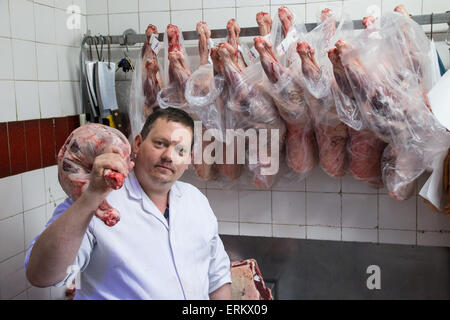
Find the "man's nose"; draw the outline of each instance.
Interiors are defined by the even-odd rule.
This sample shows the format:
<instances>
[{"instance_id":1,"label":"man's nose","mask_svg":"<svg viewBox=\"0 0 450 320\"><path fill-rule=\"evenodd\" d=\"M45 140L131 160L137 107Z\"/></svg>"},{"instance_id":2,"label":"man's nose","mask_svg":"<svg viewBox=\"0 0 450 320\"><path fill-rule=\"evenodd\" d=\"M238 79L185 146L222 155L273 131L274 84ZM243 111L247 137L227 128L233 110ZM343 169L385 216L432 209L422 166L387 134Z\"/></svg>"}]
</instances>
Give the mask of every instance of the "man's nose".
<instances>
[{"instance_id":1,"label":"man's nose","mask_svg":"<svg viewBox=\"0 0 450 320\"><path fill-rule=\"evenodd\" d=\"M161 156L162 160L164 160L166 162L172 162L172 155L174 151L172 146L169 146L169 147L165 149Z\"/></svg>"}]
</instances>

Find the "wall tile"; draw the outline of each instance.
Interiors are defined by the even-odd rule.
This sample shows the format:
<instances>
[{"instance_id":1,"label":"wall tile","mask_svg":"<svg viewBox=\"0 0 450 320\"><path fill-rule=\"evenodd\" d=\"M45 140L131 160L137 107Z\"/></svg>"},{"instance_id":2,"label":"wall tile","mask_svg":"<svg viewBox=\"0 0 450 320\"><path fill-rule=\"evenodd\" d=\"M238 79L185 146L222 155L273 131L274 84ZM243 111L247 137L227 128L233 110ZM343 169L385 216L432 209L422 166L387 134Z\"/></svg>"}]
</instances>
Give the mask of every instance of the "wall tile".
<instances>
[{"instance_id":1,"label":"wall tile","mask_svg":"<svg viewBox=\"0 0 450 320\"><path fill-rule=\"evenodd\" d=\"M36 41L41 42L54 44L56 42L55 13L55 9L53 8L41 5L35 4L35 15Z\"/></svg>"},{"instance_id":2,"label":"wall tile","mask_svg":"<svg viewBox=\"0 0 450 320\"><path fill-rule=\"evenodd\" d=\"M61 106L59 87L59 82L39 82L39 93L41 114L42 118L62 117Z\"/></svg>"},{"instance_id":3,"label":"wall tile","mask_svg":"<svg viewBox=\"0 0 450 320\"><path fill-rule=\"evenodd\" d=\"M418 207L417 205L418 213L418 217L417 226L418 230L433 231L442 231L440 230L450 231L450 218L445 214L440 214L435 212L426 204L424 202L422 198L418 196Z\"/></svg>"},{"instance_id":4,"label":"wall tile","mask_svg":"<svg viewBox=\"0 0 450 320\"><path fill-rule=\"evenodd\" d=\"M202 10L186 10L182 11L171 11L171 19L172 23L177 25L181 30L182 31L190 31L195 30L196 25L198 22L203 20L202 14ZM183 1L183 2L188 3L188 2Z\"/></svg>"},{"instance_id":5,"label":"wall tile","mask_svg":"<svg viewBox=\"0 0 450 320\"><path fill-rule=\"evenodd\" d=\"M210 204L218 220L221 221L237 222L239 217L238 196L238 191L233 189L229 190L215 190L209 189L207 193Z\"/></svg>"},{"instance_id":6,"label":"wall tile","mask_svg":"<svg viewBox=\"0 0 450 320\"><path fill-rule=\"evenodd\" d=\"M268 0L236 0L236 5L237 7L256 6L261 6L270 5L270 1Z\"/></svg>"},{"instance_id":7,"label":"wall tile","mask_svg":"<svg viewBox=\"0 0 450 320\"><path fill-rule=\"evenodd\" d=\"M42 162L40 141L39 124L39 119L35 120L24 121L25 133L25 140L27 160L27 165L26 170L28 171L38 169L42 167Z\"/></svg>"},{"instance_id":8,"label":"wall tile","mask_svg":"<svg viewBox=\"0 0 450 320\"><path fill-rule=\"evenodd\" d=\"M203 7L204 9L211 8L226 8L235 7L236 3L236 1L234 0L209 0L207 1L203 1Z\"/></svg>"},{"instance_id":9,"label":"wall tile","mask_svg":"<svg viewBox=\"0 0 450 320\"><path fill-rule=\"evenodd\" d=\"M62 116L69 116L73 115L77 113L77 107L79 99L79 83L70 81L71 82L59 82L61 105L61 112Z\"/></svg>"},{"instance_id":10,"label":"wall tile","mask_svg":"<svg viewBox=\"0 0 450 320\"><path fill-rule=\"evenodd\" d=\"M119 34L123 34L124 31L130 28L131 28L137 31L139 30L138 13L127 13L125 14L113 14L109 15L109 32L113 35Z\"/></svg>"},{"instance_id":11,"label":"wall tile","mask_svg":"<svg viewBox=\"0 0 450 320\"><path fill-rule=\"evenodd\" d=\"M11 22L11 34L13 38L25 40L29 40L34 41L35 39L34 10L34 5L32 2L24 0L15 0L9 2L10 6Z\"/></svg>"},{"instance_id":12,"label":"wall tile","mask_svg":"<svg viewBox=\"0 0 450 320\"><path fill-rule=\"evenodd\" d=\"M306 195L304 192L280 192L272 191L272 209L273 223L285 224L289 224L306 225L306 215L305 211Z\"/></svg>"},{"instance_id":13,"label":"wall tile","mask_svg":"<svg viewBox=\"0 0 450 320\"><path fill-rule=\"evenodd\" d=\"M307 203L306 208L307 221L307 225L337 226L340 226L341 212L341 200L339 194L326 193L307 193L306 199Z\"/></svg>"},{"instance_id":14,"label":"wall tile","mask_svg":"<svg viewBox=\"0 0 450 320\"><path fill-rule=\"evenodd\" d=\"M26 289L25 291L24 291L13 298L11 299L14 300L28 300L27 291Z\"/></svg>"},{"instance_id":15,"label":"wall tile","mask_svg":"<svg viewBox=\"0 0 450 320\"><path fill-rule=\"evenodd\" d=\"M15 96L15 87L13 81L0 81L0 104L2 107L2 111L0 117L0 122L17 121L17 114Z\"/></svg>"},{"instance_id":16,"label":"wall tile","mask_svg":"<svg viewBox=\"0 0 450 320\"><path fill-rule=\"evenodd\" d=\"M68 129L67 118L63 117L64 118L56 118L55 121L55 131L56 151L56 155L58 155L59 150L60 150L69 134Z\"/></svg>"},{"instance_id":17,"label":"wall tile","mask_svg":"<svg viewBox=\"0 0 450 320\"><path fill-rule=\"evenodd\" d=\"M417 244L421 246L430 246L449 247L450 243L450 233L448 232L419 232L417 235Z\"/></svg>"},{"instance_id":18,"label":"wall tile","mask_svg":"<svg viewBox=\"0 0 450 320\"><path fill-rule=\"evenodd\" d=\"M24 208L24 212L41 206L46 203L45 198L45 184L44 173L43 169L39 169L32 171L26 172L22 174L22 189Z\"/></svg>"},{"instance_id":19,"label":"wall tile","mask_svg":"<svg viewBox=\"0 0 450 320\"><path fill-rule=\"evenodd\" d=\"M74 30L67 27L67 22L69 17L65 11L59 10L55 10L55 29L56 43L60 45L73 46L78 46L78 43L75 42L75 34Z\"/></svg>"},{"instance_id":20,"label":"wall tile","mask_svg":"<svg viewBox=\"0 0 450 320\"><path fill-rule=\"evenodd\" d=\"M311 173L307 176L306 181L306 189L309 193L310 191L317 192L339 192L341 187L340 186L340 179L332 178L325 174L321 168L318 166L313 169Z\"/></svg>"},{"instance_id":21,"label":"wall tile","mask_svg":"<svg viewBox=\"0 0 450 320\"><path fill-rule=\"evenodd\" d=\"M240 221L242 222L271 223L271 198L270 191L239 191L239 199Z\"/></svg>"},{"instance_id":22,"label":"wall tile","mask_svg":"<svg viewBox=\"0 0 450 320\"><path fill-rule=\"evenodd\" d=\"M367 183L362 182L355 179L351 176L347 175L341 178L342 182L342 192L345 193L364 193L377 194L377 189L375 188L370 187Z\"/></svg>"},{"instance_id":23,"label":"wall tile","mask_svg":"<svg viewBox=\"0 0 450 320\"><path fill-rule=\"evenodd\" d=\"M15 84L16 91L17 111L18 120L27 120L40 118L39 102L38 87L37 82L29 81L16 81Z\"/></svg>"},{"instance_id":24,"label":"wall tile","mask_svg":"<svg viewBox=\"0 0 450 320\"><path fill-rule=\"evenodd\" d=\"M11 39L6 39L0 38L0 61L4 62L3 63L3 67L0 70L0 79L6 79L10 80L13 79L13 63L12 48L12 44Z\"/></svg>"},{"instance_id":25,"label":"wall tile","mask_svg":"<svg viewBox=\"0 0 450 320\"><path fill-rule=\"evenodd\" d=\"M370 12L368 12L368 8L372 6L377 6L379 9L381 14L381 0L346 0L343 4L344 11L350 15L351 19L357 19L357 20L361 19L365 16L370 15Z\"/></svg>"},{"instance_id":26,"label":"wall tile","mask_svg":"<svg viewBox=\"0 0 450 320\"><path fill-rule=\"evenodd\" d=\"M119 0L108 0L108 10L109 14L122 13L129 13L133 12L134 13L138 12L138 0L131 0L127 1Z\"/></svg>"},{"instance_id":27,"label":"wall tile","mask_svg":"<svg viewBox=\"0 0 450 320\"><path fill-rule=\"evenodd\" d=\"M53 119L40 119L40 131L41 143L43 162L43 167L50 166L56 164L55 145L55 139L53 123Z\"/></svg>"},{"instance_id":28,"label":"wall tile","mask_svg":"<svg viewBox=\"0 0 450 320\"><path fill-rule=\"evenodd\" d=\"M0 179L4 177L8 177L10 175L11 171L10 165L9 150L8 135L7 128L7 124L5 123L0 123ZM8 197L4 200L9 201ZM1 94L1 90L0 88L0 92ZM0 102L1 104L1 99ZM1 217L1 212L0 215Z\"/></svg>"},{"instance_id":29,"label":"wall tile","mask_svg":"<svg viewBox=\"0 0 450 320\"><path fill-rule=\"evenodd\" d=\"M171 2L171 10L177 10L196 9L201 9L202 7L202 0L194 0L190 1L180 0L170 0Z\"/></svg>"},{"instance_id":30,"label":"wall tile","mask_svg":"<svg viewBox=\"0 0 450 320\"><path fill-rule=\"evenodd\" d=\"M279 6L292 4L303 3L310 2L312 1L300 0L271 0L271 5L279 5Z\"/></svg>"},{"instance_id":31,"label":"wall tile","mask_svg":"<svg viewBox=\"0 0 450 320\"><path fill-rule=\"evenodd\" d=\"M36 43L37 63L37 68L38 80L54 81L58 81L58 75L57 52L57 47L54 45Z\"/></svg>"},{"instance_id":32,"label":"wall tile","mask_svg":"<svg viewBox=\"0 0 450 320\"><path fill-rule=\"evenodd\" d=\"M14 72L14 76L15 80L37 80L36 54L35 43L33 42L12 39L12 44L13 60Z\"/></svg>"},{"instance_id":33,"label":"wall tile","mask_svg":"<svg viewBox=\"0 0 450 320\"><path fill-rule=\"evenodd\" d=\"M0 211L0 220L16 215L23 211L22 194L21 175L14 175L0 179L0 201L2 204L2 208Z\"/></svg>"},{"instance_id":34,"label":"wall tile","mask_svg":"<svg viewBox=\"0 0 450 320\"><path fill-rule=\"evenodd\" d=\"M342 194L342 226L345 227L370 228L373 228L377 226L377 195L368 195L346 194Z\"/></svg>"},{"instance_id":35,"label":"wall tile","mask_svg":"<svg viewBox=\"0 0 450 320\"><path fill-rule=\"evenodd\" d=\"M23 262L25 257L24 253L21 253L5 261L0 264L0 299L5 300L10 299L16 296L22 292L26 289L26 284L25 271L23 266Z\"/></svg>"},{"instance_id":36,"label":"wall tile","mask_svg":"<svg viewBox=\"0 0 450 320\"><path fill-rule=\"evenodd\" d=\"M87 28L92 31L91 32L92 35L99 35L97 34L105 35L109 34L108 16L106 15L91 15L87 17ZM93 52L95 58L95 49L93 46Z\"/></svg>"},{"instance_id":37,"label":"wall tile","mask_svg":"<svg viewBox=\"0 0 450 320\"><path fill-rule=\"evenodd\" d=\"M341 239L341 229L339 228L331 227L311 226L307 226L306 237L307 239L324 240L340 241Z\"/></svg>"},{"instance_id":38,"label":"wall tile","mask_svg":"<svg viewBox=\"0 0 450 320\"><path fill-rule=\"evenodd\" d=\"M108 12L108 1L106 0L89 0L86 2L87 8L87 13L88 15L97 14L107 14Z\"/></svg>"},{"instance_id":39,"label":"wall tile","mask_svg":"<svg viewBox=\"0 0 450 320\"><path fill-rule=\"evenodd\" d=\"M40 234L45 228L46 220L46 207L44 204L43 206L33 209L24 213L24 219L25 241L25 247L28 248L34 238Z\"/></svg>"},{"instance_id":40,"label":"wall tile","mask_svg":"<svg viewBox=\"0 0 450 320\"><path fill-rule=\"evenodd\" d=\"M0 246L0 261L2 261L25 250L24 245L24 235L23 214L19 214L4 220L0 221L0 243L5 244L5 243L9 244Z\"/></svg>"},{"instance_id":41,"label":"wall tile","mask_svg":"<svg viewBox=\"0 0 450 320\"><path fill-rule=\"evenodd\" d=\"M403 244L408 245L415 245L416 243L416 232L412 231L390 230L379 230L379 243Z\"/></svg>"},{"instance_id":42,"label":"wall tile","mask_svg":"<svg viewBox=\"0 0 450 320\"><path fill-rule=\"evenodd\" d=\"M211 29L225 29L227 24L230 19L235 17L236 16L234 8L222 8L218 9L204 9L203 13L204 15L204 22L205 20L210 28ZM241 24L239 20L237 20L238 23L241 27Z\"/></svg>"},{"instance_id":43,"label":"wall tile","mask_svg":"<svg viewBox=\"0 0 450 320\"><path fill-rule=\"evenodd\" d=\"M10 19L9 2L8 0L0 0L0 36L6 37L10 37L11 35Z\"/></svg>"},{"instance_id":44,"label":"wall tile","mask_svg":"<svg viewBox=\"0 0 450 320\"><path fill-rule=\"evenodd\" d=\"M304 239L306 238L306 227L304 226L290 225L282 225L274 224L273 227L273 237L287 238Z\"/></svg>"},{"instance_id":45,"label":"wall tile","mask_svg":"<svg viewBox=\"0 0 450 320\"><path fill-rule=\"evenodd\" d=\"M9 146L15 146L10 148L11 173L12 175L24 172L26 169L26 160L25 141L24 126L23 122L19 121L20 122L12 122L8 123Z\"/></svg>"},{"instance_id":46,"label":"wall tile","mask_svg":"<svg viewBox=\"0 0 450 320\"><path fill-rule=\"evenodd\" d=\"M170 1L164 0L139 0L139 12L152 11L168 11L170 8Z\"/></svg>"},{"instance_id":47,"label":"wall tile","mask_svg":"<svg viewBox=\"0 0 450 320\"><path fill-rule=\"evenodd\" d=\"M256 7L238 7L236 11L237 11L237 20L240 26L243 27L256 27L258 26L256 22L256 14L262 11L265 12L270 12L270 6L258 6Z\"/></svg>"},{"instance_id":48,"label":"wall tile","mask_svg":"<svg viewBox=\"0 0 450 320\"><path fill-rule=\"evenodd\" d=\"M75 48L66 46L58 46L57 49L58 69L59 77L59 81L77 81L79 78L79 48ZM107 53L104 49L104 55Z\"/></svg>"},{"instance_id":49,"label":"wall tile","mask_svg":"<svg viewBox=\"0 0 450 320\"><path fill-rule=\"evenodd\" d=\"M272 226L269 224L262 224L244 223L240 223L240 235L247 236L271 237L272 235Z\"/></svg>"},{"instance_id":50,"label":"wall tile","mask_svg":"<svg viewBox=\"0 0 450 320\"><path fill-rule=\"evenodd\" d=\"M46 201L47 203L55 201L61 198L65 197L65 193L61 187L59 183L58 176L58 168L55 164L55 166L52 166L45 168L44 167L45 185Z\"/></svg>"},{"instance_id":51,"label":"wall tile","mask_svg":"<svg viewBox=\"0 0 450 320\"><path fill-rule=\"evenodd\" d=\"M277 179L272 187L272 190L283 191L305 191L305 187L306 183L304 175L291 172L290 171L287 175L283 175L283 173L280 173L280 175L278 179Z\"/></svg>"},{"instance_id":52,"label":"wall tile","mask_svg":"<svg viewBox=\"0 0 450 320\"><path fill-rule=\"evenodd\" d=\"M376 229L366 229L346 228L342 228L342 241L356 242L377 243L378 239L378 230Z\"/></svg>"},{"instance_id":53,"label":"wall tile","mask_svg":"<svg viewBox=\"0 0 450 320\"><path fill-rule=\"evenodd\" d=\"M328 8L332 10L334 11L332 12L340 12L342 8L342 1L329 1L325 2L319 2L307 3L306 6L306 23L316 23L320 22L320 14L323 9Z\"/></svg>"},{"instance_id":54,"label":"wall tile","mask_svg":"<svg viewBox=\"0 0 450 320\"><path fill-rule=\"evenodd\" d=\"M422 0L404 0L400 1L396 0L382 0L382 12L384 13L388 12L392 12L397 5L402 4L403 4L408 12L413 15L421 15L422 9ZM431 1L429 0L425 0L425 2ZM433 1L435 0L430 0Z\"/></svg>"},{"instance_id":55,"label":"wall tile","mask_svg":"<svg viewBox=\"0 0 450 320\"><path fill-rule=\"evenodd\" d=\"M55 7L64 10L66 10L67 7L73 4L73 0L55 0Z\"/></svg>"},{"instance_id":56,"label":"wall tile","mask_svg":"<svg viewBox=\"0 0 450 320\"><path fill-rule=\"evenodd\" d=\"M393 229L416 230L416 210L415 206L416 202L415 196L408 200L404 201L399 201L395 200L388 196L384 195L379 195L379 224L380 228Z\"/></svg>"},{"instance_id":57,"label":"wall tile","mask_svg":"<svg viewBox=\"0 0 450 320\"><path fill-rule=\"evenodd\" d=\"M228 222L219 221L218 224L218 231L220 235L239 235L239 225L238 223Z\"/></svg>"},{"instance_id":58,"label":"wall tile","mask_svg":"<svg viewBox=\"0 0 450 320\"><path fill-rule=\"evenodd\" d=\"M139 14L140 20L140 32L144 34L149 24L154 24L157 28L159 33L164 33L167 26L170 22L170 15L169 11L164 11L166 12L149 12L141 13Z\"/></svg>"}]
</instances>

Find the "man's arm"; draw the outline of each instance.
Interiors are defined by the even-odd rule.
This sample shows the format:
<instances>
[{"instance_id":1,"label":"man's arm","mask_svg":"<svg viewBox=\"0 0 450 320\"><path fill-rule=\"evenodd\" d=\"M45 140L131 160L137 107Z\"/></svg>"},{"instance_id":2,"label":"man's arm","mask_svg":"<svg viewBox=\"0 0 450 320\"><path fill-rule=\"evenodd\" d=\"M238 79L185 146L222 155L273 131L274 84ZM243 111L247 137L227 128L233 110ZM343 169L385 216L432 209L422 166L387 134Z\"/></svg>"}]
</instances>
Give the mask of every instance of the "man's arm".
<instances>
[{"instance_id":1,"label":"man's arm","mask_svg":"<svg viewBox=\"0 0 450 320\"><path fill-rule=\"evenodd\" d=\"M231 285L232 284L228 283L222 286L211 293L209 295L210 300L230 300L232 299L231 290Z\"/></svg>"},{"instance_id":2,"label":"man's arm","mask_svg":"<svg viewBox=\"0 0 450 320\"><path fill-rule=\"evenodd\" d=\"M99 156L95 159L90 179L90 183L88 187L76 201L42 233L36 241L31 252L26 272L27 279L33 286L42 287L47 287L63 280L67 275L66 270L74 262L81 245L82 240L95 211L111 190L107 185L103 177L103 170L109 168L115 170L126 176L128 175L128 169L123 159L117 153L107 153Z\"/></svg>"}]
</instances>

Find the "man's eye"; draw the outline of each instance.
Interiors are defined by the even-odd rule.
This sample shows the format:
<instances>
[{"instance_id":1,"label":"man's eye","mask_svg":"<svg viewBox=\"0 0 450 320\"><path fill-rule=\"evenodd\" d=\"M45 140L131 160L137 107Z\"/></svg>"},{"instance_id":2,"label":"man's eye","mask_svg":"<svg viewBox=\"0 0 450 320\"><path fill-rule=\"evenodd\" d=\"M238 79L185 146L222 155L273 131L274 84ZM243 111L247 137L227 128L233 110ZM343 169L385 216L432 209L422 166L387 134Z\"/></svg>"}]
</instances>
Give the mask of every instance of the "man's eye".
<instances>
[{"instance_id":1,"label":"man's eye","mask_svg":"<svg viewBox=\"0 0 450 320\"><path fill-rule=\"evenodd\" d=\"M161 141L156 141L155 144L157 146L163 146L163 142Z\"/></svg>"}]
</instances>

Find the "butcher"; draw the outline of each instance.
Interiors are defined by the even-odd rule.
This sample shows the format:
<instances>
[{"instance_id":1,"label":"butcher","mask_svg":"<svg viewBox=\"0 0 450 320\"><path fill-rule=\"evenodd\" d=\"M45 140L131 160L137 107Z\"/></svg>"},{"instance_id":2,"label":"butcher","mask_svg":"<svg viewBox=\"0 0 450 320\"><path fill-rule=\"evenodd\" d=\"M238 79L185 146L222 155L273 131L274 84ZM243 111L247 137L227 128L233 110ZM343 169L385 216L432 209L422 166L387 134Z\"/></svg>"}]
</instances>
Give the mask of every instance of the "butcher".
<instances>
[{"instance_id":1,"label":"butcher","mask_svg":"<svg viewBox=\"0 0 450 320\"><path fill-rule=\"evenodd\" d=\"M70 197L57 207L45 230L35 238L26 254L25 265L27 278L33 286L42 287L67 285L74 279L78 281L75 299L231 299L230 261L219 236L217 220L206 197L196 187L178 180L188 167L192 157L194 123L188 114L178 108L157 109L148 117L140 134L135 137L132 150L135 166L131 169L119 152L107 152L97 156L93 162L89 186L74 202ZM94 212L105 200L120 213L120 222L110 227L95 216ZM105 182L103 171L109 169L121 173L126 178L122 188L114 190Z\"/></svg>"}]
</instances>

